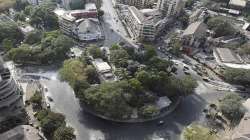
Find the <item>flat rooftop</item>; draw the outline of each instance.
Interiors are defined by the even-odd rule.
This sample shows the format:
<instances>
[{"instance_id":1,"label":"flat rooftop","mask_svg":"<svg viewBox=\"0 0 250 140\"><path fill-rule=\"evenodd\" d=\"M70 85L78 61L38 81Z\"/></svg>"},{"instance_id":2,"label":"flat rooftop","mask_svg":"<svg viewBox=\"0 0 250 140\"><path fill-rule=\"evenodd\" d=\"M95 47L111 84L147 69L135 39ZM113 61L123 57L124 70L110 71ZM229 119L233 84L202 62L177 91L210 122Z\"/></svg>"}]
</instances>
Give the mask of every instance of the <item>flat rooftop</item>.
<instances>
[{"instance_id":1,"label":"flat rooftop","mask_svg":"<svg viewBox=\"0 0 250 140\"><path fill-rule=\"evenodd\" d=\"M105 62L101 59L96 59L92 62L93 64L97 70L99 72L104 73L102 72L107 72L111 71L111 69L110 65L106 62Z\"/></svg>"},{"instance_id":2,"label":"flat rooftop","mask_svg":"<svg viewBox=\"0 0 250 140\"><path fill-rule=\"evenodd\" d=\"M229 49L227 48L216 48L216 50L215 50L219 57L222 62L229 63L241 63L240 61L236 56L236 54Z\"/></svg>"}]
</instances>

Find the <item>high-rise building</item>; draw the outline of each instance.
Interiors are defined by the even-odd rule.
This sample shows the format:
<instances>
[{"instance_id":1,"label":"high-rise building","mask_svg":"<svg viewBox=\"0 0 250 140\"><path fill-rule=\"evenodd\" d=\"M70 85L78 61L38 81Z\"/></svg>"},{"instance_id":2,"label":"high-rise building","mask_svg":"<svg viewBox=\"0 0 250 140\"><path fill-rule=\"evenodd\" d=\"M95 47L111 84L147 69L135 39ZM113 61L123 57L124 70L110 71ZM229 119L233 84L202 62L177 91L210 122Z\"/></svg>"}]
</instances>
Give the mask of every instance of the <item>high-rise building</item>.
<instances>
[{"instance_id":1,"label":"high-rise building","mask_svg":"<svg viewBox=\"0 0 250 140\"><path fill-rule=\"evenodd\" d=\"M184 6L184 1L182 0L158 0L157 7L162 13L162 15L167 17L171 16L175 16L179 14L183 8Z\"/></svg>"},{"instance_id":2,"label":"high-rise building","mask_svg":"<svg viewBox=\"0 0 250 140\"><path fill-rule=\"evenodd\" d=\"M68 9L70 9L70 4L72 0L61 0L61 5L62 3L63 8Z\"/></svg>"},{"instance_id":3,"label":"high-rise building","mask_svg":"<svg viewBox=\"0 0 250 140\"><path fill-rule=\"evenodd\" d=\"M3 123L12 117L17 117L22 114L23 114L23 105L22 94L18 86L15 81L11 76L9 69L4 66L4 63L0 57L0 115L0 130L4 129L1 124Z\"/></svg>"},{"instance_id":4,"label":"high-rise building","mask_svg":"<svg viewBox=\"0 0 250 140\"><path fill-rule=\"evenodd\" d=\"M125 22L127 26L128 31L133 38L139 41L143 40L148 41L154 41L160 30L162 30L162 28L164 24L163 19L160 18L160 13L156 10L152 10L152 12L147 12L138 10L136 7L132 6L128 7L128 14L125 18ZM149 9L145 9L143 10L147 10Z\"/></svg>"}]
</instances>

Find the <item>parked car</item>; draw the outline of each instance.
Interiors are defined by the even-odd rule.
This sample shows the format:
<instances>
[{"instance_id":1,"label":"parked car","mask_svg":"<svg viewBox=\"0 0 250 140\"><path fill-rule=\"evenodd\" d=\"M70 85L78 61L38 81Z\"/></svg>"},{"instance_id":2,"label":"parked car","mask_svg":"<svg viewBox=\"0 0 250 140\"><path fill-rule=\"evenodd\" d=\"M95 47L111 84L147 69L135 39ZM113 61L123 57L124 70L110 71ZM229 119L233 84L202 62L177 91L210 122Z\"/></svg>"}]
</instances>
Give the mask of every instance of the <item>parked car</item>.
<instances>
[{"instance_id":1,"label":"parked car","mask_svg":"<svg viewBox=\"0 0 250 140\"><path fill-rule=\"evenodd\" d=\"M157 125L163 125L165 122L161 120L161 121L158 122Z\"/></svg>"},{"instance_id":2,"label":"parked car","mask_svg":"<svg viewBox=\"0 0 250 140\"><path fill-rule=\"evenodd\" d=\"M53 102L53 99L49 96L47 96L48 101Z\"/></svg>"}]
</instances>

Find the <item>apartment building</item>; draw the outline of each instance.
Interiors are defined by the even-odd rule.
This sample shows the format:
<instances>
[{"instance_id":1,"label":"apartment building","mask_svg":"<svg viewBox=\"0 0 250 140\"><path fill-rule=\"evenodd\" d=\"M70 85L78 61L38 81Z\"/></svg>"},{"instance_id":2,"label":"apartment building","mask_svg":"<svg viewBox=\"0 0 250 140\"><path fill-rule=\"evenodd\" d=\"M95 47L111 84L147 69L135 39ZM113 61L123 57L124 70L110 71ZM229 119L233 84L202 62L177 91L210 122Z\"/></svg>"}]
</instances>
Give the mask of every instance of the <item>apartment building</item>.
<instances>
[{"instance_id":1,"label":"apartment building","mask_svg":"<svg viewBox=\"0 0 250 140\"><path fill-rule=\"evenodd\" d=\"M125 18L125 21L127 25L127 28L130 34L133 38L133 39L140 40L150 41L154 41L156 37L159 32L164 26L164 19L162 19L160 18L160 14L158 10L156 10L150 9L153 11L147 12L138 10L135 6L131 6L129 7L128 8L128 12ZM148 8L147 10L149 10Z\"/></svg>"},{"instance_id":2,"label":"apartment building","mask_svg":"<svg viewBox=\"0 0 250 140\"><path fill-rule=\"evenodd\" d=\"M15 81L11 76L11 74L8 68L5 67L4 64L3 60L0 57L0 115L0 130L3 129L1 124L13 116L18 118L18 116L22 114L23 106L22 94L19 89Z\"/></svg>"},{"instance_id":3,"label":"apartment building","mask_svg":"<svg viewBox=\"0 0 250 140\"><path fill-rule=\"evenodd\" d=\"M166 17L175 16L179 14L183 8L184 6L184 1L182 0L158 0L157 7L162 13L163 16Z\"/></svg>"}]
</instances>

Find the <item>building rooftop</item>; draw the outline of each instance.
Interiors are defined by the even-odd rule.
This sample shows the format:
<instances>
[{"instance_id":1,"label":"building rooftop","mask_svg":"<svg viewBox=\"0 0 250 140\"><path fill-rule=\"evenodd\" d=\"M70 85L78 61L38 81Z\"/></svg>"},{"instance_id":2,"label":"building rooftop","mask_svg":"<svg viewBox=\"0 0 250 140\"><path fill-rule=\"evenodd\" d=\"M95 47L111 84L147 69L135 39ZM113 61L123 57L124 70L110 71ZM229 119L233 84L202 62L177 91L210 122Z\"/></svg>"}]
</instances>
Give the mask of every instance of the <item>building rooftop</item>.
<instances>
[{"instance_id":1,"label":"building rooftop","mask_svg":"<svg viewBox=\"0 0 250 140\"><path fill-rule=\"evenodd\" d=\"M205 26L205 24L203 22L199 21L197 22L195 22L191 24L187 27L183 33L183 36L189 35L193 35L192 34L196 33L201 26Z\"/></svg>"},{"instance_id":2,"label":"building rooftop","mask_svg":"<svg viewBox=\"0 0 250 140\"><path fill-rule=\"evenodd\" d=\"M166 96L162 97L161 97L157 100L156 105L158 108L158 109L162 109L167 107L173 102Z\"/></svg>"},{"instance_id":3,"label":"building rooftop","mask_svg":"<svg viewBox=\"0 0 250 140\"><path fill-rule=\"evenodd\" d=\"M245 1L247 0L231 0L229 1L229 5L231 5L241 7L245 7L247 2Z\"/></svg>"},{"instance_id":4,"label":"building rooftop","mask_svg":"<svg viewBox=\"0 0 250 140\"><path fill-rule=\"evenodd\" d=\"M38 130L33 127L32 127L28 125L21 125L19 126L18 126L4 133L0 134L0 139L3 140L43 140L43 137L40 135Z\"/></svg>"},{"instance_id":5,"label":"building rooftop","mask_svg":"<svg viewBox=\"0 0 250 140\"><path fill-rule=\"evenodd\" d=\"M96 59L92 62L93 64L97 70L99 72L103 73L111 71L111 69L110 65L106 62L105 62L101 59Z\"/></svg>"},{"instance_id":6,"label":"building rooftop","mask_svg":"<svg viewBox=\"0 0 250 140\"><path fill-rule=\"evenodd\" d=\"M97 9L97 8L95 4L96 3L88 3L86 4L85 5L85 10L92 11L98 10Z\"/></svg>"},{"instance_id":7,"label":"building rooftop","mask_svg":"<svg viewBox=\"0 0 250 140\"><path fill-rule=\"evenodd\" d=\"M227 48L216 48L216 51L218 55L219 56L221 61L227 63L241 63L240 61L236 56L236 54L229 49Z\"/></svg>"},{"instance_id":8,"label":"building rooftop","mask_svg":"<svg viewBox=\"0 0 250 140\"><path fill-rule=\"evenodd\" d=\"M26 26L21 26L20 28L23 33L26 34L35 30L32 26L28 25Z\"/></svg>"},{"instance_id":9,"label":"building rooftop","mask_svg":"<svg viewBox=\"0 0 250 140\"><path fill-rule=\"evenodd\" d=\"M101 32L99 29L99 24L97 19L90 18L82 20L78 26L78 30L79 28L78 32L85 33L90 33Z\"/></svg>"},{"instance_id":10,"label":"building rooftop","mask_svg":"<svg viewBox=\"0 0 250 140\"><path fill-rule=\"evenodd\" d=\"M138 23L142 24L145 19L145 18L141 11L137 9L137 8L133 6L129 6L128 9L132 14L138 22Z\"/></svg>"}]
</instances>

